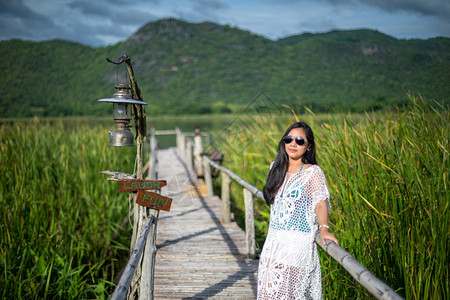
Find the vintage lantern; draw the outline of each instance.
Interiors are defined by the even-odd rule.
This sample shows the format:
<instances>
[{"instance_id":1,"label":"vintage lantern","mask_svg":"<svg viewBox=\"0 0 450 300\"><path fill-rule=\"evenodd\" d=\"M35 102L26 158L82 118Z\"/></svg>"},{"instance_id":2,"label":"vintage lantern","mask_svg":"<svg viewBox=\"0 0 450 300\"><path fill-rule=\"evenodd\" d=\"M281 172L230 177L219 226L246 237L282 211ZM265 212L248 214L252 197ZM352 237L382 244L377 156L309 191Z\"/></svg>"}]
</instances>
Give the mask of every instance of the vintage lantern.
<instances>
[{"instance_id":1,"label":"vintage lantern","mask_svg":"<svg viewBox=\"0 0 450 300\"><path fill-rule=\"evenodd\" d=\"M109 146L134 146L134 137L132 133L129 128L129 123L132 117L131 108L132 104L143 105L148 104L144 101L132 99L128 91L130 88L125 84L120 84L116 86L115 85L116 91L113 98L106 98L97 100L100 102L113 102L113 114L114 120L116 124L116 130L110 132L110 139Z\"/></svg>"}]
</instances>

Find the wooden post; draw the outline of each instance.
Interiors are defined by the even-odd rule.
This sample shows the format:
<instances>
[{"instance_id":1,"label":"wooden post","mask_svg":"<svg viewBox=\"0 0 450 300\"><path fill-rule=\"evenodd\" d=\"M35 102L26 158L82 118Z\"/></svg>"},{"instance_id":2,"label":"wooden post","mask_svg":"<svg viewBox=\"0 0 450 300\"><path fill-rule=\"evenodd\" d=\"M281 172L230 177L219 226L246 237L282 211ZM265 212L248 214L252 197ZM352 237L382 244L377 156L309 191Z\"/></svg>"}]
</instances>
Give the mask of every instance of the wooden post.
<instances>
[{"instance_id":1,"label":"wooden post","mask_svg":"<svg viewBox=\"0 0 450 300\"><path fill-rule=\"evenodd\" d=\"M187 164L187 166L189 170L193 170L192 155L193 144L192 143L189 139L186 139L187 143L186 148L186 155L185 160Z\"/></svg>"},{"instance_id":2,"label":"wooden post","mask_svg":"<svg viewBox=\"0 0 450 300\"><path fill-rule=\"evenodd\" d=\"M135 124L137 148L136 163L136 179L143 179L143 144L145 140L146 136L146 119L144 106L140 105L133 105L133 113ZM139 209L140 207L135 203L136 199L136 194L131 194L131 198L134 204L134 228L131 241L130 250L131 252L134 249L136 240L139 233L143 230L142 215L143 211ZM126 63L126 66L129 74L131 89L132 98L134 99L143 101L140 90L137 84L137 82L134 76L134 72L132 67L130 57L124 55L118 59Z\"/></svg>"},{"instance_id":3,"label":"wooden post","mask_svg":"<svg viewBox=\"0 0 450 300\"><path fill-rule=\"evenodd\" d=\"M150 231L145 245L145 249L143 254L142 265L142 272L141 276L140 283L139 299L153 299L154 295L154 279L156 255L157 248L156 247L156 243L157 223L150 227ZM159 216L159 210L150 209L150 218L157 220Z\"/></svg>"},{"instance_id":4,"label":"wooden post","mask_svg":"<svg viewBox=\"0 0 450 300\"><path fill-rule=\"evenodd\" d=\"M222 222L225 223L229 223L231 222L230 203L230 191L231 179L229 175L224 172L223 171L221 175L222 177L222 189L221 193L222 211Z\"/></svg>"},{"instance_id":5,"label":"wooden post","mask_svg":"<svg viewBox=\"0 0 450 300\"><path fill-rule=\"evenodd\" d=\"M144 295L146 299L153 299L153 278L144 277L146 281L145 283L141 282L142 268L141 261L154 261L155 251L153 251L155 238L158 213L136 204L136 193L129 195L129 201L133 200L134 206L134 225L130 248L130 253L134 250L136 245L137 237L147 230L151 231L153 235L147 240L145 253L149 254L147 258L140 258L140 262L136 264L136 270L134 273L128 293L128 299L132 299L139 298L140 293ZM146 119L145 110L143 105L133 105L133 113L135 124L137 148L136 165L136 179L143 179L143 145L146 138ZM125 62L129 75L132 97L133 99L143 101L140 90L136 81L130 58L126 55L122 55L117 62L113 62L107 58L108 61L118 65ZM154 268L154 264L149 264L144 267ZM153 271L145 271L153 277ZM152 221L151 224L147 223L150 217ZM150 246L148 243L154 243ZM148 224L149 229L146 225Z\"/></svg>"},{"instance_id":6,"label":"wooden post","mask_svg":"<svg viewBox=\"0 0 450 300\"><path fill-rule=\"evenodd\" d=\"M150 150L151 152L149 168L147 178L153 179L155 180L157 179L156 166L157 161L156 160L156 156L157 140L155 136L155 129L153 126L151 130L150 145Z\"/></svg>"},{"instance_id":7,"label":"wooden post","mask_svg":"<svg viewBox=\"0 0 450 300\"><path fill-rule=\"evenodd\" d=\"M155 219L151 218L146 221L143 231L143 233L139 238L136 244L136 248L132 252L129 262L121 277L120 281L111 298L113 300L120 300L124 299L127 295L129 286L132 278L132 274L134 274L144 248L144 243L146 243L151 224Z\"/></svg>"},{"instance_id":8,"label":"wooden post","mask_svg":"<svg viewBox=\"0 0 450 300\"><path fill-rule=\"evenodd\" d=\"M182 131L180 135L181 143L181 156L185 161L186 159L186 138L183 132Z\"/></svg>"},{"instance_id":9,"label":"wooden post","mask_svg":"<svg viewBox=\"0 0 450 300\"><path fill-rule=\"evenodd\" d=\"M203 159L204 174L204 178L206 186L208 198L213 196L213 186L212 181L211 168L207 160L205 159Z\"/></svg>"},{"instance_id":10,"label":"wooden post","mask_svg":"<svg viewBox=\"0 0 450 300\"><path fill-rule=\"evenodd\" d=\"M145 248L143 255L142 268L142 273L140 281L140 285L139 298L144 299L153 299L154 295L154 280L155 264L156 250L157 252L156 243L156 238L157 222L155 225L150 227L148 237L146 241ZM155 180L157 179L156 166L156 155L157 141L155 135L155 129L152 125L151 131L150 142L150 149L151 153L150 158L150 165L147 177L145 178ZM155 219L153 220L158 220L159 214L159 210L149 209L150 216L149 217ZM158 194L161 190L157 190Z\"/></svg>"},{"instance_id":11,"label":"wooden post","mask_svg":"<svg viewBox=\"0 0 450 300\"><path fill-rule=\"evenodd\" d=\"M254 218L254 212L253 197L252 193L248 190L244 188L243 191L245 207L246 240L247 250L247 257L250 259L255 259L256 250L255 245L255 241Z\"/></svg>"},{"instance_id":12,"label":"wooden post","mask_svg":"<svg viewBox=\"0 0 450 300\"><path fill-rule=\"evenodd\" d=\"M199 126L195 126L194 129L194 135L195 133L194 140L194 162L195 172L197 176L204 176L203 172L202 161L201 155L203 151L202 138Z\"/></svg>"},{"instance_id":13,"label":"wooden post","mask_svg":"<svg viewBox=\"0 0 450 300\"><path fill-rule=\"evenodd\" d=\"M182 154L182 150L181 137L181 133L179 128L177 126L176 129L176 146L181 156Z\"/></svg>"}]
</instances>

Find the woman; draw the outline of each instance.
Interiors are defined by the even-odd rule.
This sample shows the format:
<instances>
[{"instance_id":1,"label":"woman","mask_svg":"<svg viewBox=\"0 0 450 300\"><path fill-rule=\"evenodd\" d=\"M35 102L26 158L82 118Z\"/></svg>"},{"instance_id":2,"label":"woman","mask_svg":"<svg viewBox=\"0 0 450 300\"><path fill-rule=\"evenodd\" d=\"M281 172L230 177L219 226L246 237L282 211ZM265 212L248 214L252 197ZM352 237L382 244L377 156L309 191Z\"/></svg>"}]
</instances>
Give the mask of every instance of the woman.
<instances>
[{"instance_id":1,"label":"woman","mask_svg":"<svg viewBox=\"0 0 450 300\"><path fill-rule=\"evenodd\" d=\"M271 165L266 184L263 190L265 200L271 209L270 221L268 233L260 258L258 274L258 299L322 299L320 263L314 238L319 227L322 242L329 240L338 243L337 239L330 233L328 223L329 193L322 169L316 164L314 136L311 128L305 122L298 122L291 125L284 134L278 146L278 154L275 160Z\"/></svg>"}]
</instances>

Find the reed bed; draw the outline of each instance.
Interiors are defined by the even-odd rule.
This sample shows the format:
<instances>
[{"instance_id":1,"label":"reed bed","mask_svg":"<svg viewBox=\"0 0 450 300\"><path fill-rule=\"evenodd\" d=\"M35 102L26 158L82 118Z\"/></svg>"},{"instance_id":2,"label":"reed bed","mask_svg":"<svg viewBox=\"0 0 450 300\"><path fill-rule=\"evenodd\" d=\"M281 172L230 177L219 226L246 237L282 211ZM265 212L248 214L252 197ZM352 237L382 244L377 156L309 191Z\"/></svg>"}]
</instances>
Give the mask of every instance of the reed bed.
<instances>
[{"instance_id":1,"label":"reed bed","mask_svg":"<svg viewBox=\"0 0 450 300\"><path fill-rule=\"evenodd\" d=\"M107 146L107 130L97 126L78 125L64 126L60 121L47 124L36 121L0 126L0 171L1 175L0 192L1 219L0 224L0 298L5 299L103 299L108 297L114 287L112 282L125 262L117 257L128 257L129 234L124 233L114 241L112 237L123 219L128 213L128 205L127 197L118 193L117 186L100 174L101 170L112 170L132 173L136 154L134 148L115 148Z\"/></svg>"},{"instance_id":2,"label":"reed bed","mask_svg":"<svg viewBox=\"0 0 450 300\"><path fill-rule=\"evenodd\" d=\"M450 295L448 247L449 241L449 193L448 188L449 152L449 116L448 107L430 106L422 99L410 95L411 104L406 110L379 114L351 115L315 115L311 113L299 117L312 127L316 138L318 162L325 172L331 194L332 211L330 217L333 231L340 241L341 245L374 274L407 299L445 299ZM284 117L253 118L253 122L247 122L244 129L227 130L218 140L218 146L225 149L226 154L224 164L244 179L261 189L264 185L270 162L274 160L278 142L287 127L295 121L295 114ZM371 297L342 267L321 250L324 299L366 299ZM256 223L257 243L261 248L267 229L270 209L259 199L256 203ZM243 205L241 188L233 184L234 210L237 219L242 221Z\"/></svg>"}]
</instances>

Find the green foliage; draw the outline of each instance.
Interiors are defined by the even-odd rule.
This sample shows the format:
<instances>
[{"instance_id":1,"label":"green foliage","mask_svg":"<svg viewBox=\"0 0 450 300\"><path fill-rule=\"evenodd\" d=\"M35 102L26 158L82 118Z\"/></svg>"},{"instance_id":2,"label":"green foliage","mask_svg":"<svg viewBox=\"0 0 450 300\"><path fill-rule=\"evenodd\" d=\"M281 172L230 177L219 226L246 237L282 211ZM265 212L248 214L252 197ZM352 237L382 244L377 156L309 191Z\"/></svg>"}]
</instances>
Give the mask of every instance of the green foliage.
<instances>
[{"instance_id":1,"label":"green foliage","mask_svg":"<svg viewBox=\"0 0 450 300\"><path fill-rule=\"evenodd\" d=\"M445 299L450 292L447 284L442 284L449 281L448 237L449 209L448 171L450 167L448 151L449 147L449 109L436 104L437 110L420 98L410 96L410 107L383 115L374 113L362 115L313 115L309 113L300 116L314 129L318 154L319 165L324 169L331 195L331 218L332 229L340 241L340 245L379 278L408 299ZM262 190L270 162L275 159L278 141L285 130L296 118L276 116L278 118L260 119L244 123L247 127L219 139L219 144L226 154L224 164L245 180ZM320 252L325 299L365 299L371 297L346 271L325 253ZM261 248L268 226L268 209L262 202L256 201L256 225L257 240ZM238 218L243 216L242 188L233 184L235 213Z\"/></svg>"},{"instance_id":2,"label":"green foliage","mask_svg":"<svg viewBox=\"0 0 450 300\"><path fill-rule=\"evenodd\" d=\"M101 48L95 49L71 42L56 40L38 43L15 40L0 43L0 53L11 59L5 60L4 66L0 71L3 83L0 88L1 94L2 117L63 116L69 115L104 114L105 109L94 100L104 96L105 92L110 91L111 95L115 92L113 87L101 81L107 71L107 64L104 59L110 48Z\"/></svg>"},{"instance_id":3,"label":"green foliage","mask_svg":"<svg viewBox=\"0 0 450 300\"><path fill-rule=\"evenodd\" d=\"M118 193L117 186L100 174L101 170L111 170L132 173L130 167L134 166L134 148L119 149L106 146L108 142L98 137L107 136L107 130L99 126L93 127L81 124L72 124L65 126L60 122L43 123L36 121L0 126L0 171L2 179L0 183L0 206L2 207L0 221L0 266L2 270L0 280L0 299L45 299L49 298L68 299L105 299L112 292L114 280L128 255L129 237L132 233L123 233L117 240L111 240L122 220L128 213L127 195Z\"/></svg>"},{"instance_id":4,"label":"green foliage","mask_svg":"<svg viewBox=\"0 0 450 300\"><path fill-rule=\"evenodd\" d=\"M0 42L0 56L7 57L0 71L0 117L60 116L73 115L103 115L110 111L107 105L98 103L96 99L113 96L116 81L125 82L127 73L124 66L116 67L106 62L105 57L115 59L124 54L130 55L138 83L145 101L149 103L151 113L155 115L167 115L217 113L237 113L243 110L259 92L264 91L280 104L287 104L293 107L308 105L318 112L331 112L381 110L407 102L407 93L412 92L448 103L450 92L448 83L450 79L450 42L448 38L437 38L426 40L398 40L373 30L334 31L322 34L305 34L275 41L239 29L207 22L194 24L175 19L166 19L146 24L127 40L110 47L92 48L71 42L57 40L37 43L14 40Z\"/></svg>"}]
</instances>

